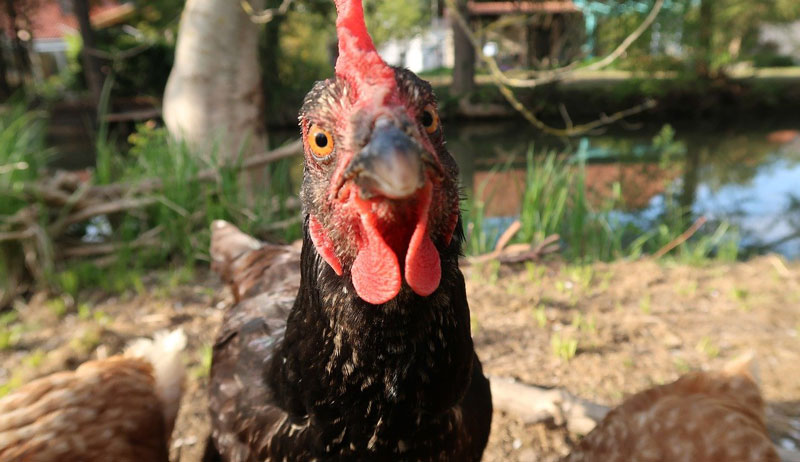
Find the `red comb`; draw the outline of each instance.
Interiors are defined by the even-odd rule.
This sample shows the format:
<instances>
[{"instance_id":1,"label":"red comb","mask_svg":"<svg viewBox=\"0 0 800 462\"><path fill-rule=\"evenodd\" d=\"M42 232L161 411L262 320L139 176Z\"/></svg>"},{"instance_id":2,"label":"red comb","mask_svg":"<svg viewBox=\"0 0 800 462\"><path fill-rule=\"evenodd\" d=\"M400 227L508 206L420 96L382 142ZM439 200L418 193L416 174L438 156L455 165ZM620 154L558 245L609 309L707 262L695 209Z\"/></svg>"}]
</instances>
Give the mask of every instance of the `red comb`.
<instances>
[{"instance_id":1,"label":"red comb","mask_svg":"<svg viewBox=\"0 0 800 462\"><path fill-rule=\"evenodd\" d=\"M335 69L337 76L348 80L357 92L364 86L374 86L378 85L393 88L395 83L394 72L380 57L371 38L367 32L361 0L334 0L338 14L336 26L337 30L339 53Z\"/></svg>"}]
</instances>

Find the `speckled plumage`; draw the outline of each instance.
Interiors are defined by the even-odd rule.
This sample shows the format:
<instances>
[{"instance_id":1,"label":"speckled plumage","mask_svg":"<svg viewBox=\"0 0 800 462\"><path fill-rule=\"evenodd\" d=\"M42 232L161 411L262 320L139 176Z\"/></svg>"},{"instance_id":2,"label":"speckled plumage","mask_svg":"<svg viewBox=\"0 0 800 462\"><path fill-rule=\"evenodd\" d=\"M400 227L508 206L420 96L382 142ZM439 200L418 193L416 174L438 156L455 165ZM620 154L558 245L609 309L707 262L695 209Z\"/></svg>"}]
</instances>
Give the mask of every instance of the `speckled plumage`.
<instances>
[{"instance_id":1,"label":"speckled plumage","mask_svg":"<svg viewBox=\"0 0 800 462\"><path fill-rule=\"evenodd\" d=\"M237 295L243 300L226 314L224 324L215 346L211 377L210 405L216 445L225 461L375 460L454 461L479 460L487 441L491 414L489 387L473 350L469 330L469 315L463 279L457 266L459 240L454 240L446 263L447 273L440 288L430 297L421 297L406 289L395 300L377 308L364 302L321 260L306 237L301 260L295 248L266 245L256 250L250 249L230 260L232 265L245 260L261 265L261 271L243 271L268 282L249 284L251 288ZM232 226L217 229L231 236ZM248 284L237 280L238 288Z\"/></svg>"},{"instance_id":2,"label":"speckled plumage","mask_svg":"<svg viewBox=\"0 0 800 462\"><path fill-rule=\"evenodd\" d=\"M336 0L339 47L335 78L317 83L307 96L299 115L304 147L304 173L301 197L305 221L302 251L268 245L261 247L227 223L215 223L212 236L213 266L232 287L238 303L227 312L214 349L209 396L212 419L212 443L226 462L285 461L479 461L488 439L491 417L491 392L473 348L463 276L458 267L461 238L457 165L445 148L431 87L409 71L385 65L367 33L360 0Z\"/></svg>"},{"instance_id":3,"label":"speckled plumage","mask_svg":"<svg viewBox=\"0 0 800 462\"><path fill-rule=\"evenodd\" d=\"M459 221L458 169L452 156L446 151L441 128L428 134L419 124L423 108L436 106L430 86L405 69L393 69L396 80L391 101L385 108L356 105L350 83L338 78L318 83L308 95L300 114L304 138L313 123L330 130L337 147L328 159L313 158L306 144L305 174L301 195L305 217L302 250L265 244L261 246L226 223L215 223L212 232L213 266L231 286L238 303L227 312L213 354L210 389L213 443L226 462L281 461L479 461L488 439L491 417L490 389L473 348L464 282L458 263L463 237ZM431 154L431 200L428 215L428 231L441 263L441 281L429 296L418 295L404 282L395 298L376 306L359 298L349 271L360 249L359 230L336 188L348 163L370 137L375 118L388 113L405 133ZM403 241L418 219L414 214L416 197L400 200L376 199L373 210L401 259ZM341 268L323 260L309 233L309 219L317 219Z\"/></svg>"},{"instance_id":4,"label":"speckled plumage","mask_svg":"<svg viewBox=\"0 0 800 462\"><path fill-rule=\"evenodd\" d=\"M181 394L183 367L177 366L171 370L154 371L152 359L116 356L106 359L87 362L74 371L59 372L36 380L0 399L0 462L139 462L143 461L168 462L168 442ZM165 359L164 364L171 367L177 351L168 351L153 347L151 343L139 348L147 356L158 356ZM161 385L178 388L171 390L163 389Z\"/></svg>"},{"instance_id":5,"label":"speckled plumage","mask_svg":"<svg viewBox=\"0 0 800 462\"><path fill-rule=\"evenodd\" d=\"M656 387L636 394L611 411L599 425L582 440L576 448L563 462L655 462L678 461L705 462L778 462L779 458L766 430L764 412L764 401L754 380L747 368L735 363L733 368L722 372L692 372L672 383Z\"/></svg>"}]
</instances>

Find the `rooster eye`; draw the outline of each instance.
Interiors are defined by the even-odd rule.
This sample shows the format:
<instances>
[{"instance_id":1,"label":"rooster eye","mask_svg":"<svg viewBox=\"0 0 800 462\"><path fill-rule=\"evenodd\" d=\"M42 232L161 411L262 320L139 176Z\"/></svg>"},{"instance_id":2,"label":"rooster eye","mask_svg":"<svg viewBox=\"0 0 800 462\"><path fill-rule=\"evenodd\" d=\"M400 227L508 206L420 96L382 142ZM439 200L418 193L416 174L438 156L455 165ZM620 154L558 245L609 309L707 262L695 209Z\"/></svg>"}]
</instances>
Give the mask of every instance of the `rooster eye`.
<instances>
[{"instance_id":1,"label":"rooster eye","mask_svg":"<svg viewBox=\"0 0 800 462\"><path fill-rule=\"evenodd\" d=\"M432 134L438 129L439 125L439 118L437 113L434 107L430 104L427 104L423 110L421 117L421 124L426 128L427 133Z\"/></svg>"},{"instance_id":2,"label":"rooster eye","mask_svg":"<svg viewBox=\"0 0 800 462\"><path fill-rule=\"evenodd\" d=\"M307 141L314 156L320 159L326 158L328 156L332 153L334 146L333 138L330 133L317 125L313 125L309 131L307 137Z\"/></svg>"}]
</instances>

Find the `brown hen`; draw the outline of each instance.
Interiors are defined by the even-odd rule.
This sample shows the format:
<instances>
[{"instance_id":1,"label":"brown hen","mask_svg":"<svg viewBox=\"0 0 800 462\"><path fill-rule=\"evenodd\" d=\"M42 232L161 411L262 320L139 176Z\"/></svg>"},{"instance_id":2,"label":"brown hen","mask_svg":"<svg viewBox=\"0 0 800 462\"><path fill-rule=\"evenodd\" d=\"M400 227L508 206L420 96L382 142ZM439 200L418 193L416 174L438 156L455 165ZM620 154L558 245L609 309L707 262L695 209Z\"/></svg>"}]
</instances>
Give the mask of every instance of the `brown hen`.
<instances>
[{"instance_id":1,"label":"brown hen","mask_svg":"<svg viewBox=\"0 0 800 462\"><path fill-rule=\"evenodd\" d=\"M584 438L577 447L564 461L569 462L751 462L776 462L780 460L774 446L768 437L765 422L764 401L754 378L750 359L746 358L730 365L722 372L691 372L672 383L646 390L631 397L610 412L599 425Z\"/></svg>"},{"instance_id":2,"label":"brown hen","mask_svg":"<svg viewBox=\"0 0 800 462\"><path fill-rule=\"evenodd\" d=\"M33 381L0 400L0 462L168 462L168 442L182 393L184 369L178 354L185 344L185 336L180 330L167 334L158 334L155 340L139 340L130 346L125 355L87 362L74 371L59 372Z\"/></svg>"}]
</instances>

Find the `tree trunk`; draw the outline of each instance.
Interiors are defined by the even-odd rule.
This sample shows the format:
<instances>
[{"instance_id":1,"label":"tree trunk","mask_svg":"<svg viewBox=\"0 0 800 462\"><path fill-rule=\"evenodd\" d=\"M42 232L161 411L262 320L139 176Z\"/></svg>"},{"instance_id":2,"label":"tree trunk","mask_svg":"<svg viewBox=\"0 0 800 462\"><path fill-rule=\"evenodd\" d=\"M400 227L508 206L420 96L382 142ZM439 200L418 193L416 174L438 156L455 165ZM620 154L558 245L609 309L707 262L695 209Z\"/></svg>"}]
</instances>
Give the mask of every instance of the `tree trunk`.
<instances>
[{"instance_id":1,"label":"tree trunk","mask_svg":"<svg viewBox=\"0 0 800 462\"><path fill-rule=\"evenodd\" d=\"M451 19L453 31L454 49L454 63L452 87L453 93L458 94L466 93L470 91L474 88L475 60L476 51L472 45L467 34L462 28L458 21ZM459 12L465 19L469 20L469 14L466 0L458 0Z\"/></svg>"},{"instance_id":2,"label":"tree trunk","mask_svg":"<svg viewBox=\"0 0 800 462\"><path fill-rule=\"evenodd\" d=\"M19 35L19 30L17 5L15 0L6 0L6 12L8 16L11 29L12 40L11 40L16 70L19 77L17 84L19 88L24 88L25 78L31 74L31 67L27 51Z\"/></svg>"},{"instance_id":3,"label":"tree trunk","mask_svg":"<svg viewBox=\"0 0 800 462\"><path fill-rule=\"evenodd\" d=\"M81 52L85 77L88 89L95 103L99 102L102 85L102 76L97 58L90 52L95 49L95 45L94 36L90 20L90 11L89 0L73 0L73 11L77 18L83 44Z\"/></svg>"},{"instance_id":4,"label":"tree trunk","mask_svg":"<svg viewBox=\"0 0 800 462\"><path fill-rule=\"evenodd\" d=\"M170 74L163 99L163 118L172 136L187 143L196 155L205 156L215 153L217 163L235 162L241 155L246 156L266 149L266 135L263 125L263 99L258 54L259 27L250 20L237 0L188 0L181 18L174 65ZM255 10L264 9L264 0L250 1Z\"/></svg>"},{"instance_id":5,"label":"tree trunk","mask_svg":"<svg viewBox=\"0 0 800 462\"><path fill-rule=\"evenodd\" d=\"M282 52L280 44L280 29L285 17L281 15L276 15L272 20L265 24L259 39L259 53L261 60L261 65L263 69L274 69L274 72L266 72L262 77L262 86L264 94L265 104L264 106L269 114L275 114L281 108L280 91L282 84L277 71ZM280 0L266 0L266 8L278 8L280 4Z\"/></svg>"},{"instance_id":6,"label":"tree trunk","mask_svg":"<svg viewBox=\"0 0 800 462\"><path fill-rule=\"evenodd\" d=\"M712 3L713 0L702 0L700 5L699 20L698 47L695 66L697 74L702 77L710 77L712 73L713 45L713 17L714 13Z\"/></svg>"},{"instance_id":7,"label":"tree trunk","mask_svg":"<svg viewBox=\"0 0 800 462\"><path fill-rule=\"evenodd\" d=\"M0 44L0 97L4 102L11 94L11 89L7 77L7 65L5 53L5 47ZM5 36L5 29L0 27L0 36ZM2 307L1 303L0 307Z\"/></svg>"}]
</instances>

